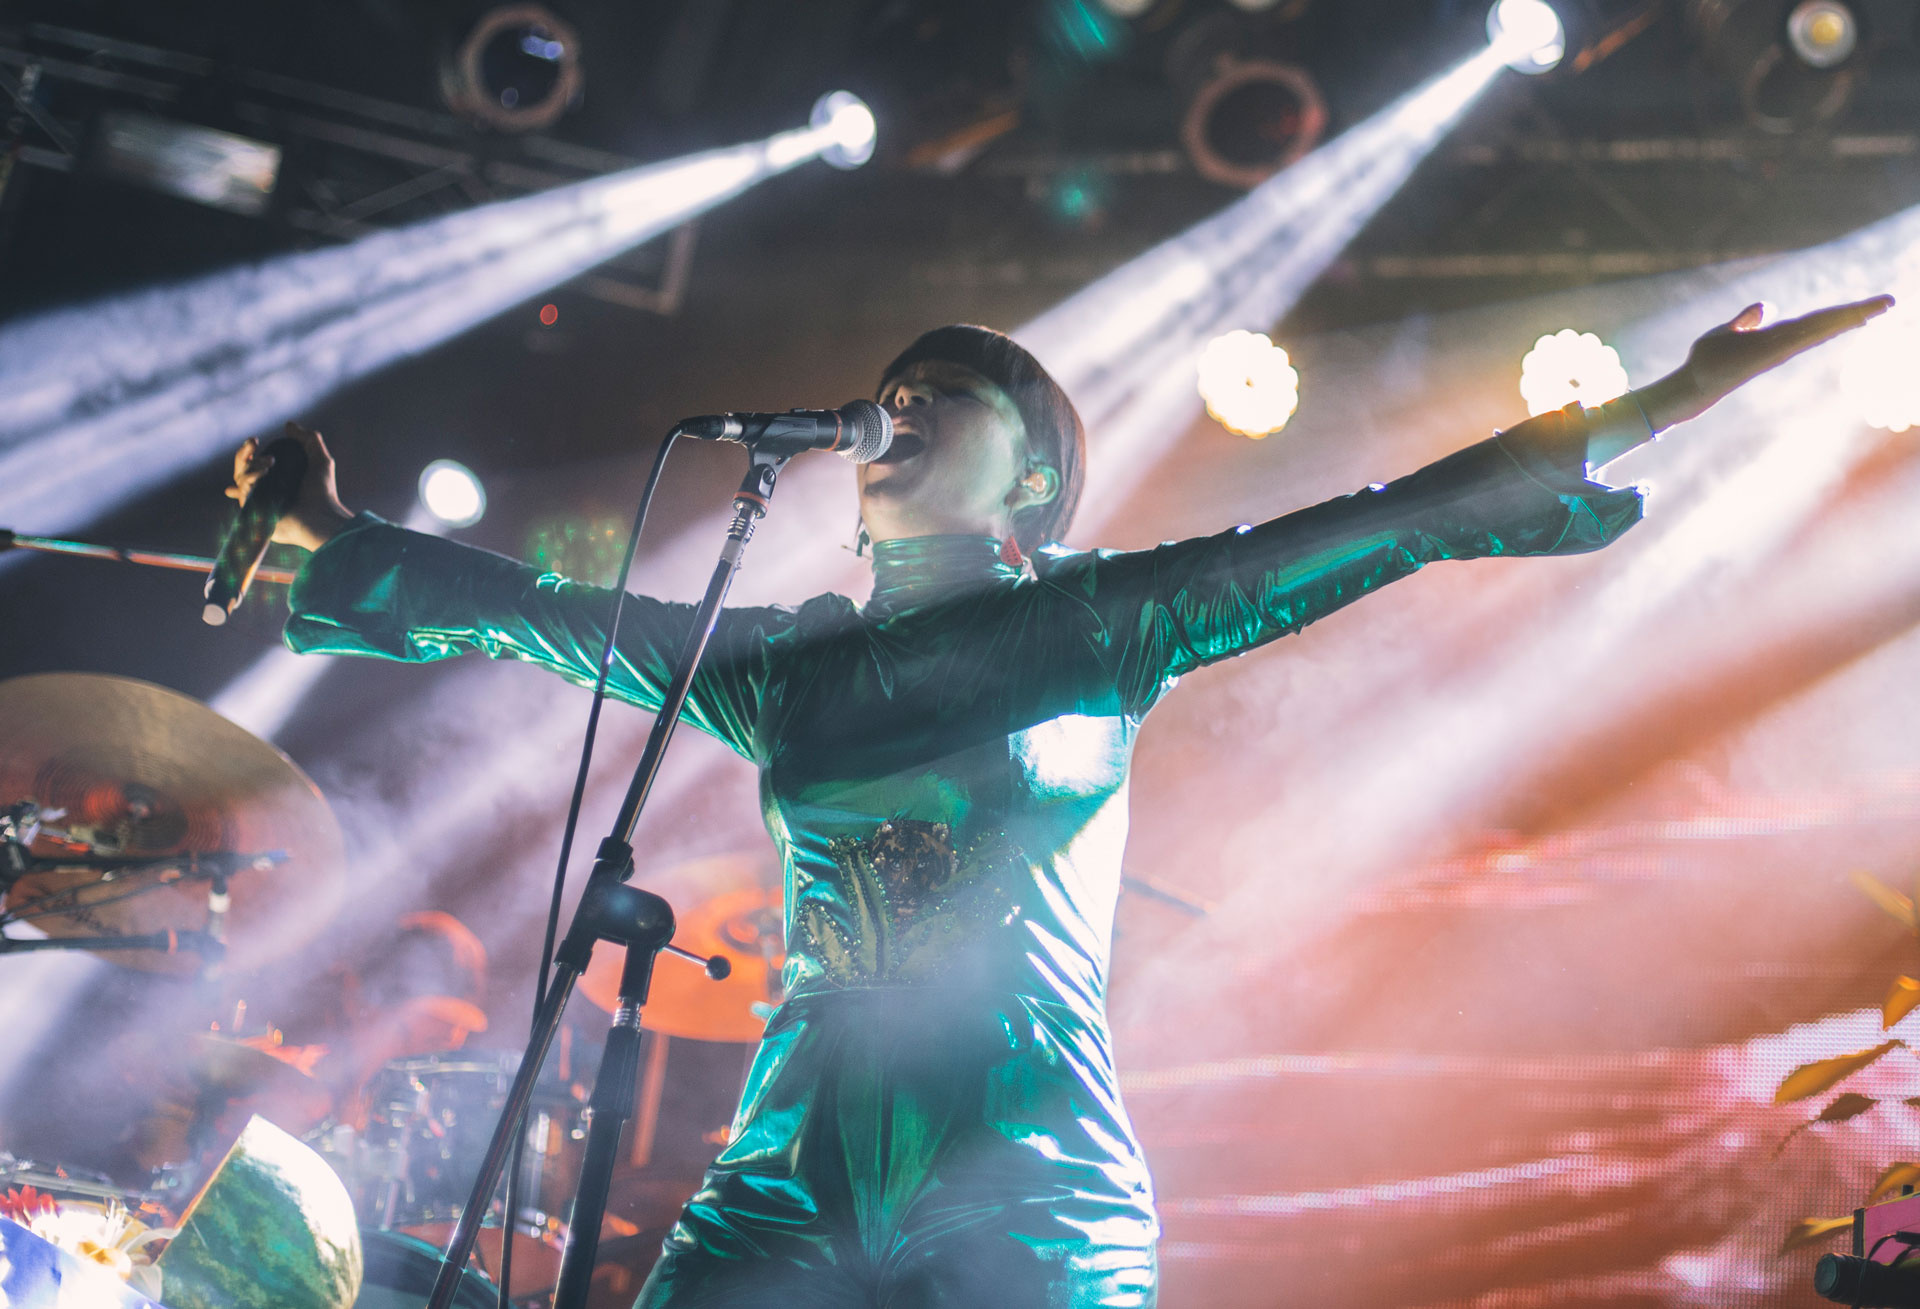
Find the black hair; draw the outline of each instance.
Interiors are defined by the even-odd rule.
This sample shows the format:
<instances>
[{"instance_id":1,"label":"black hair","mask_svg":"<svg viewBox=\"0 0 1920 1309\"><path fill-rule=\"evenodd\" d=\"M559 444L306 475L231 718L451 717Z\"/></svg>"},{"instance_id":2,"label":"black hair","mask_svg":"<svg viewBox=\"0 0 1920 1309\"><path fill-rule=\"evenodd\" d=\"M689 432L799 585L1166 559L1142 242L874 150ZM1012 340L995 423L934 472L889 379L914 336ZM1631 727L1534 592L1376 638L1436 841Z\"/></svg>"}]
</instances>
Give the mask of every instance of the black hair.
<instances>
[{"instance_id":1,"label":"black hair","mask_svg":"<svg viewBox=\"0 0 1920 1309\"><path fill-rule=\"evenodd\" d=\"M1058 491L1050 501L1018 510L1010 523L1018 547L1028 555L1067 532L1084 487L1085 435L1083 423L1066 393L1032 354L1006 334L976 325L949 325L923 333L886 367L881 377L880 390L911 365L934 359L967 367L999 386L1014 403L1023 420L1030 454L1058 472Z\"/></svg>"}]
</instances>

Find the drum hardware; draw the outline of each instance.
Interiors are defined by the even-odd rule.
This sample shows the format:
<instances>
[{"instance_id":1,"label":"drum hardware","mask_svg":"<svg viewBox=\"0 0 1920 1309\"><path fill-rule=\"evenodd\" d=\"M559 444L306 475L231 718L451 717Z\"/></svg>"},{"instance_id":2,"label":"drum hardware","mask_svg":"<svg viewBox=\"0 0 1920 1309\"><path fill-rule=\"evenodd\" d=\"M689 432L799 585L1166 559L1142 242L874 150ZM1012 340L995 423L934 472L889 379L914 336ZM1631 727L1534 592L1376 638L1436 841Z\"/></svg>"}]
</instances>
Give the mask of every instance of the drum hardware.
<instances>
[{"instance_id":1,"label":"drum hardware","mask_svg":"<svg viewBox=\"0 0 1920 1309\"><path fill-rule=\"evenodd\" d=\"M16 548L39 552L99 559L210 575L216 562L209 557L141 550L61 539L20 534L10 529L0 528L0 551ZM253 580L272 583L291 584L295 570L261 567L253 574Z\"/></svg>"},{"instance_id":2,"label":"drum hardware","mask_svg":"<svg viewBox=\"0 0 1920 1309\"><path fill-rule=\"evenodd\" d=\"M360 1234L364 1267L361 1291L353 1309L417 1309L431 1291L440 1263L440 1251L429 1242L396 1232L374 1228L363 1228ZM453 1303L456 1309L494 1309L497 1293L494 1283L478 1270L469 1269L462 1275Z\"/></svg>"},{"instance_id":3,"label":"drum hardware","mask_svg":"<svg viewBox=\"0 0 1920 1309\"><path fill-rule=\"evenodd\" d=\"M482 1150L518 1063L518 1051L490 1055L459 1051L391 1060L369 1082L367 1122L362 1130L338 1123L308 1138L346 1182L365 1229L392 1232L436 1244L443 1242L459 1218L471 1168ZM584 1107L574 1089L544 1080L537 1091L529 1118L520 1189L529 1197L509 1225L500 1204L488 1212L474 1263L491 1277L499 1269L504 1245L511 1242L515 1267L534 1270L528 1284L548 1289L557 1277L566 1230L563 1213L575 1180L586 1134Z\"/></svg>"},{"instance_id":4,"label":"drum hardware","mask_svg":"<svg viewBox=\"0 0 1920 1309\"><path fill-rule=\"evenodd\" d=\"M758 1042L766 1016L778 1002L779 974L784 961L780 889L750 885L745 889L724 892L701 901L676 919L675 937L698 954L731 959L730 974L718 984L679 969L656 976L642 1024L647 1030L666 1035L721 1042ZM760 860L749 856L723 856L676 868L673 879L707 886L759 881ZM583 996L605 1012L614 1012L625 951L608 947L598 950L578 986Z\"/></svg>"},{"instance_id":5,"label":"drum hardware","mask_svg":"<svg viewBox=\"0 0 1920 1309\"><path fill-rule=\"evenodd\" d=\"M725 956L702 956L671 945L676 926L673 910L664 898L628 884L634 870L633 833L657 775L748 540L767 507L788 455L750 445L748 469L736 493L726 539L621 806L612 834L602 841L572 921L557 950L551 977L542 972L531 1036L465 1208L446 1249L428 1309L451 1309L484 1212L500 1182L531 1099L535 1078L548 1053L574 988L590 965L595 944L603 940L626 947L613 1019L589 1104L592 1119L554 1297L554 1309L586 1309L621 1132L635 1102L641 1023L658 954L672 953L701 964L708 977L723 981L732 970ZM600 660L602 674L568 823L570 839L619 622L616 607ZM659 472L681 431L677 425L662 443L649 477L619 576L626 576ZM557 882L550 931L556 925L560 886Z\"/></svg>"},{"instance_id":6,"label":"drum hardware","mask_svg":"<svg viewBox=\"0 0 1920 1309\"><path fill-rule=\"evenodd\" d=\"M125 967L188 974L220 961L244 971L269 963L310 939L329 919L340 897L344 860L341 830L317 788L283 753L193 699L145 682L93 674L55 673L0 681L0 871L0 925L31 922L49 940L0 937L0 953L60 949L92 950Z\"/></svg>"}]
</instances>

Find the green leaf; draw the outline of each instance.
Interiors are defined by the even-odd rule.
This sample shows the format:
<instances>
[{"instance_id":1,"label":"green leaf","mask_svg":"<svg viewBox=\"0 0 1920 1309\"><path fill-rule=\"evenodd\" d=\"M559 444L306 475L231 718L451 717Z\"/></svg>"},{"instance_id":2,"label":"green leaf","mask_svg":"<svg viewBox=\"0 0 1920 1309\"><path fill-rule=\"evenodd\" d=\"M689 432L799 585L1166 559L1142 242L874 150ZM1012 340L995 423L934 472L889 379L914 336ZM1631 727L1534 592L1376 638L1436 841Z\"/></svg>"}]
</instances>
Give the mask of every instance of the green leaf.
<instances>
[{"instance_id":1,"label":"green leaf","mask_svg":"<svg viewBox=\"0 0 1920 1309\"><path fill-rule=\"evenodd\" d=\"M1908 1162L1897 1162L1888 1166L1879 1176L1868 1197L1868 1203L1872 1204L1908 1185L1920 1185L1920 1164Z\"/></svg>"},{"instance_id":2,"label":"green leaf","mask_svg":"<svg viewBox=\"0 0 1920 1309\"><path fill-rule=\"evenodd\" d=\"M1790 1230L1777 1253L1782 1254L1813 1244L1852 1227L1854 1219L1850 1216L1839 1218L1817 1219L1803 1219Z\"/></svg>"},{"instance_id":3,"label":"green leaf","mask_svg":"<svg viewBox=\"0 0 1920 1309\"><path fill-rule=\"evenodd\" d=\"M1896 978L1883 1004L1883 1030L1891 1027L1920 1004L1920 980L1904 975Z\"/></svg>"},{"instance_id":4,"label":"green leaf","mask_svg":"<svg viewBox=\"0 0 1920 1309\"><path fill-rule=\"evenodd\" d=\"M1774 1103L1778 1105L1805 1099L1823 1092L1848 1077L1872 1064L1895 1048L1904 1048L1906 1043L1897 1039L1891 1039L1869 1049L1800 1066L1789 1073L1775 1092Z\"/></svg>"},{"instance_id":5,"label":"green leaf","mask_svg":"<svg viewBox=\"0 0 1920 1309\"><path fill-rule=\"evenodd\" d=\"M1916 922L1913 900L1881 882L1868 873L1857 871L1850 874L1852 882L1877 905L1908 930L1920 935L1920 923Z\"/></svg>"}]
</instances>

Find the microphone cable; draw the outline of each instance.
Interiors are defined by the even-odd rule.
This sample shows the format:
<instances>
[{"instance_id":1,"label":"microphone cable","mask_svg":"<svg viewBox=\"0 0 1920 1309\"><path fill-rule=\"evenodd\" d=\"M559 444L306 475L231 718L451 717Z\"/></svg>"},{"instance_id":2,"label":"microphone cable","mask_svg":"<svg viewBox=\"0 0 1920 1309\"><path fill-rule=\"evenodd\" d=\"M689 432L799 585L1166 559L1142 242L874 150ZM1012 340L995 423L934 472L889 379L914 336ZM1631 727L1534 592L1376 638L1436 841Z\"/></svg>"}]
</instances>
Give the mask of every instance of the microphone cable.
<instances>
[{"instance_id":1,"label":"microphone cable","mask_svg":"<svg viewBox=\"0 0 1920 1309\"><path fill-rule=\"evenodd\" d=\"M681 431L677 425L659 445L639 501L633 524L612 589L612 602L578 765L567 812L547 916L534 998L534 1023L545 1002L551 981L566 880L617 642L617 635L627 591L626 585L654 494L671 450ZM510 1309L511 1250L517 1229L519 1176L526 1137L523 1119L514 1125L513 1144L506 1172L501 1254L499 1260L498 1309Z\"/></svg>"}]
</instances>

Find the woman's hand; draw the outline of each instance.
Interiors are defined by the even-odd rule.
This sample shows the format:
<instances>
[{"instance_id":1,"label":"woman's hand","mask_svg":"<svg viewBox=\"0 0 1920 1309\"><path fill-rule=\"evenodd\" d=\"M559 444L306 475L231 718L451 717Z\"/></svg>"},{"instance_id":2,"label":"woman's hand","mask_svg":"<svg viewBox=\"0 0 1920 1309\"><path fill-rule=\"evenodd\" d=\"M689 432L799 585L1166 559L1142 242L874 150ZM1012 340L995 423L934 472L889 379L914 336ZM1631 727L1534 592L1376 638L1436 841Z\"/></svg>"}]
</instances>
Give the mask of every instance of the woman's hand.
<instances>
[{"instance_id":1,"label":"woman's hand","mask_svg":"<svg viewBox=\"0 0 1920 1309\"><path fill-rule=\"evenodd\" d=\"M354 517L338 499L334 461L318 432L287 422L284 433L298 440L305 449L309 463L294 503L276 525L272 540L315 552ZM261 453L258 441L250 437L237 451L234 460L234 484L225 489L226 495L244 505L254 486L272 465L272 458Z\"/></svg>"},{"instance_id":2,"label":"woman's hand","mask_svg":"<svg viewBox=\"0 0 1920 1309\"><path fill-rule=\"evenodd\" d=\"M1697 416L1740 386L1802 352L1860 326L1892 308L1894 298L1884 295L1820 310L1793 319L1767 324L1765 304L1750 305L1728 322L1713 329L1695 341L1683 366L1672 374L1635 393L1652 427L1662 429Z\"/></svg>"}]
</instances>

